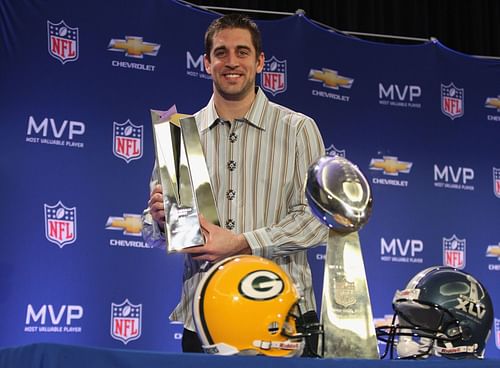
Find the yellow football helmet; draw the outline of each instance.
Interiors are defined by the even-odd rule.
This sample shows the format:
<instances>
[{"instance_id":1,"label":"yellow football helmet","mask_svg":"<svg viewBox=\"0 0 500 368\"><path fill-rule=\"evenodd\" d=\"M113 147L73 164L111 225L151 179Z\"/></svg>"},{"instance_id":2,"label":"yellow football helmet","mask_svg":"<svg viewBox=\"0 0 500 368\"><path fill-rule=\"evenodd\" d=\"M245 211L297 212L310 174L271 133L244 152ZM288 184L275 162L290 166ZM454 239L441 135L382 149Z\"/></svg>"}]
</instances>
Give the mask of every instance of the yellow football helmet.
<instances>
[{"instance_id":1,"label":"yellow football helmet","mask_svg":"<svg viewBox=\"0 0 500 368\"><path fill-rule=\"evenodd\" d=\"M226 355L239 354L243 355L292 356L300 355L304 346L304 341L310 334L297 332L296 323L301 317L298 305L299 296L290 278L276 263L260 257L248 255L241 255L225 259L216 264L207 272L197 288L194 301L194 320L205 352L215 354Z\"/></svg>"}]
</instances>

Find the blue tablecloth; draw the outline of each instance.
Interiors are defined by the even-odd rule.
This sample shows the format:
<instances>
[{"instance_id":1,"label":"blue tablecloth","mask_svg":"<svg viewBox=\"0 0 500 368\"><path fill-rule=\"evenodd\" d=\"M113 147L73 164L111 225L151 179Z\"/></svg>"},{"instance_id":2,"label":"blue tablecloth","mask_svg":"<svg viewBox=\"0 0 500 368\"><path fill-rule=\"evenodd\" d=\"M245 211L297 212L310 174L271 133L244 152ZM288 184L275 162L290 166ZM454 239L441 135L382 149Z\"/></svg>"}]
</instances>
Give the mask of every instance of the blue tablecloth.
<instances>
[{"instance_id":1,"label":"blue tablecloth","mask_svg":"<svg viewBox=\"0 0 500 368\"><path fill-rule=\"evenodd\" d=\"M24 346L0 349L0 367L19 368L107 368L165 368L169 367L182 368L226 368L300 368L317 368L321 367L350 368L406 367L438 368L445 367L467 368L482 367L500 368L500 360L495 359L475 360L464 360L452 361L444 358L419 361L361 360L341 359L284 358L221 356L211 356L203 354L187 354L111 349L55 344L33 344Z\"/></svg>"}]
</instances>

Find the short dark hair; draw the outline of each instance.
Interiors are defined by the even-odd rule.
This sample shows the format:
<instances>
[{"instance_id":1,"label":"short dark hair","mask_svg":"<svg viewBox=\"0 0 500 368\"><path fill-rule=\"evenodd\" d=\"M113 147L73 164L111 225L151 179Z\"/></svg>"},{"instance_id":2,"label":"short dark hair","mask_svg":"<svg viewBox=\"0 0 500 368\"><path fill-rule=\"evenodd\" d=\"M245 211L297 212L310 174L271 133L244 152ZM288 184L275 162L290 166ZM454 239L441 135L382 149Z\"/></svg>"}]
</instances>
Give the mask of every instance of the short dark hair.
<instances>
[{"instance_id":1,"label":"short dark hair","mask_svg":"<svg viewBox=\"0 0 500 368\"><path fill-rule=\"evenodd\" d=\"M225 29L236 28L246 29L250 32L253 46L254 46L256 53L256 57L258 57L262 51L262 41L260 31L256 23L247 16L242 14L227 14L213 21L207 29L205 36L205 53L210 60L210 55L213 45L213 38L216 33Z\"/></svg>"}]
</instances>

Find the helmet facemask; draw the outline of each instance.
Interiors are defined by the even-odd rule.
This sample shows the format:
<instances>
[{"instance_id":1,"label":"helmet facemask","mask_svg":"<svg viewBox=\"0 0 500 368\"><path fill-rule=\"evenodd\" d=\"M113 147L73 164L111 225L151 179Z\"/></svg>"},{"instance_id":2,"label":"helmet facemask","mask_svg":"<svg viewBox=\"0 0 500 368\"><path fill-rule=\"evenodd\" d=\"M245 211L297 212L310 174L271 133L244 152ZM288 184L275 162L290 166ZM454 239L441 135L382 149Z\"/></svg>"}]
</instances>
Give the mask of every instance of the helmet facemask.
<instances>
[{"instance_id":1,"label":"helmet facemask","mask_svg":"<svg viewBox=\"0 0 500 368\"><path fill-rule=\"evenodd\" d=\"M295 303L290 310L285 321L281 334L290 339L297 339L302 341L302 348L299 355L307 351L308 356L317 357L323 357L324 352L318 353L316 348L311 340L318 336L324 337L324 333L322 324L318 322L306 322L306 321L298 303ZM324 342L322 345L324 351Z\"/></svg>"},{"instance_id":2,"label":"helmet facemask","mask_svg":"<svg viewBox=\"0 0 500 368\"><path fill-rule=\"evenodd\" d=\"M434 354L439 356L440 347L448 346L451 342L459 340L462 337L461 332L460 323L447 309L421 301L403 299L394 302L394 307L395 313L391 325L387 326L379 326L377 329L377 335L381 341L386 341L386 349L380 358L384 358L389 353L392 360L394 357L394 349L396 349L398 358L403 359L418 359L427 358Z\"/></svg>"}]
</instances>

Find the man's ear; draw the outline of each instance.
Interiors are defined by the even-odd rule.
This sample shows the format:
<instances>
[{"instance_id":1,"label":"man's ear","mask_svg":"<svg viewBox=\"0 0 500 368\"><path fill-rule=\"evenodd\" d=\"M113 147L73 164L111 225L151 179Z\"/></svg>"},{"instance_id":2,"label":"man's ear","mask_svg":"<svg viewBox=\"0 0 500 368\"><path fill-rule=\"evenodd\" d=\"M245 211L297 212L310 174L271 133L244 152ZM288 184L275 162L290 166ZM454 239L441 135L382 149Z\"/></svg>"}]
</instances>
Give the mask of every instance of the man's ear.
<instances>
[{"instance_id":1,"label":"man's ear","mask_svg":"<svg viewBox=\"0 0 500 368\"><path fill-rule=\"evenodd\" d=\"M203 57L204 62L205 70L207 74L211 75L211 66L210 57L205 54L204 55L204 59Z\"/></svg>"},{"instance_id":2,"label":"man's ear","mask_svg":"<svg viewBox=\"0 0 500 368\"><path fill-rule=\"evenodd\" d=\"M265 56L263 52L261 52L257 59L257 67L256 69L257 73L261 73L263 69L264 66Z\"/></svg>"}]
</instances>

